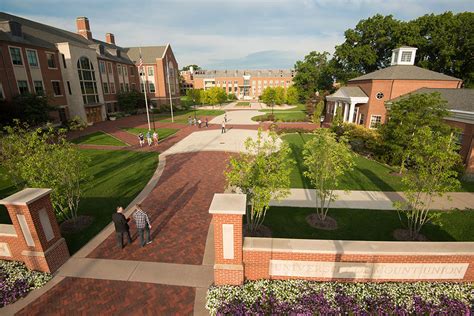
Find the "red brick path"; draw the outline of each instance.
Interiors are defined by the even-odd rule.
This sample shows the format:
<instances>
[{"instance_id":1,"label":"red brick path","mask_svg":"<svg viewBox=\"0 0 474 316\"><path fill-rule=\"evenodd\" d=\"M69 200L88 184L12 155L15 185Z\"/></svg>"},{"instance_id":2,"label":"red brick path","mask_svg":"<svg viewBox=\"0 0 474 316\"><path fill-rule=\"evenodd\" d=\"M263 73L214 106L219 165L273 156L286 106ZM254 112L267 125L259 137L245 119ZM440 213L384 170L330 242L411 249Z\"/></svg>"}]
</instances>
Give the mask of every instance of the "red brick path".
<instances>
[{"instance_id":1,"label":"red brick path","mask_svg":"<svg viewBox=\"0 0 474 316\"><path fill-rule=\"evenodd\" d=\"M172 155L167 157L165 169L156 187L143 202L143 207L148 213L152 222L152 233L153 243L143 248L139 248L139 241L135 240L132 245L126 247L122 250L117 249L115 235L111 235L87 257L94 258L119 259L189 264L201 265L202 262L207 234L211 218L208 211L214 193L223 192L225 185L223 171L227 164L230 154L218 152L200 152ZM132 220L131 227L132 239L137 238L135 226Z\"/></svg>"},{"instance_id":2,"label":"red brick path","mask_svg":"<svg viewBox=\"0 0 474 316\"><path fill-rule=\"evenodd\" d=\"M195 292L194 288L135 282L90 279L72 278L66 278L38 299L15 315L191 315L193 311Z\"/></svg>"}]
</instances>

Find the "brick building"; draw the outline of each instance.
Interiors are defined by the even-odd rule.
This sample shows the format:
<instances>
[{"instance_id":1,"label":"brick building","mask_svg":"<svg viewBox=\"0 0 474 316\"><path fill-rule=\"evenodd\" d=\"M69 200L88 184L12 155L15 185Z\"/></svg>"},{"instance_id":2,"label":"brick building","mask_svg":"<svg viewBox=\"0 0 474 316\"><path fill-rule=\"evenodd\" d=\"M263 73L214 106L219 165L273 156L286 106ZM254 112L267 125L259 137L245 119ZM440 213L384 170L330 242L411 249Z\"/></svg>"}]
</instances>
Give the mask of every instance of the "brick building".
<instances>
[{"instance_id":1,"label":"brick building","mask_svg":"<svg viewBox=\"0 0 474 316\"><path fill-rule=\"evenodd\" d=\"M244 100L257 100L265 88L270 87L282 87L286 89L293 84L292 80L295 74L293 70L199 70L194 72L192 82L194 88L207 90L212 87L221 87L228 93L232 93L236 95L237 99Z\"/></svg>"},{"instance_id":2,"label":"brick building","mask_svg":"<svg viewBox=\"0 0 474 316\"><path fill-rule=\"evenodd\" d=\"M58 108L55 116L63 122L77 115L89 123L104 121L109 114L120 110L117 101L118 93L138 89L141 83L136 64L138 57L133 53L139 48L126 48L116 45L113 33L107 33L103 41L93 38L88 18L79 16L76 20L77 34L9 14L0 12L0 98L10 100L16 95L23 93L44 93L52 97L52 104ZM177 83L177 64L170 46L166 45L152 51L146 50L146 65L151 67L155 64L156 75L153 79L153 85L160 88L147 96L152 99L156 98L162 101L162 95L167 96L164 88L167 84L168 69L170 69L169 78ZM146 87L152 87L151 77L143 77ZM168 60L169 66L164 66L163 58ZM152 57L155 52L154 62L148 63ZM173 95L179 97L179 91Z\"/></svg>"}]
</instances>

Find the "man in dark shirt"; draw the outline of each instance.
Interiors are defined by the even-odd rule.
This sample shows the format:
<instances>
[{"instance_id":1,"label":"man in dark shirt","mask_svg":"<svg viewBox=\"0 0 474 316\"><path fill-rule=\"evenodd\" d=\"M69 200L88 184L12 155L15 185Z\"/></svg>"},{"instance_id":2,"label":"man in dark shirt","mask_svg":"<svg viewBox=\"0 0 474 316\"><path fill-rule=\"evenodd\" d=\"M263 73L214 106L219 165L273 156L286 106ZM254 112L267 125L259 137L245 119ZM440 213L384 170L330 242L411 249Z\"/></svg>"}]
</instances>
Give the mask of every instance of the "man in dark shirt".
<instances>
[{"instance_id":1,"label":"man in dark shirt","mask_svg":"<svg viewBox=\"0 0 474 316\"><path fill-rule=\"evenodd\" d=\"M123 241L123 234L125 233L128 238L128 243L132 244L132 240L130 235L128 221L123 214L123 209L120 205L112 216L112 219L114 223L115 227L116 235L118 246L122 249L124 248Z\"/></svg>"}]
</instances>

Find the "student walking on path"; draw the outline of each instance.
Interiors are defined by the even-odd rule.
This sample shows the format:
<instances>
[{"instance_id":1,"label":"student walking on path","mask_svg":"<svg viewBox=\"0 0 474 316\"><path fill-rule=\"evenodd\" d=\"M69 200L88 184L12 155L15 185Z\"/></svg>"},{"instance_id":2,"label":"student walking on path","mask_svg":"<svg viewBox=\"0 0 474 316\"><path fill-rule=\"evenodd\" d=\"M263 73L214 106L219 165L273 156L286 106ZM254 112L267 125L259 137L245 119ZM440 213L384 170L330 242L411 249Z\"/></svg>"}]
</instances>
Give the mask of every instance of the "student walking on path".
<instances>
[{"instance_id":1,"label":"student walking on path","mask_svg":"<svg viewBox=\"0 0 474 316\"><path fill-rule=\"evenodd\" d=\"M224 119L225 123L227 123L227 115L225 112Z\"/></svg>"},{"instance_id":2,"label":"student walking on path","mask_svg":"<svg viewBox=\"0 0 474 316\"><path fill-rule=\"evenodd\" d=\"M150 130L148 130L146 135L148 144L150 147L152 144L152 134Z\"/></svg>"},{"instance_id":3,"label":"student walking on path","mask_svg":"<svg viewBox=\"0 0 474 316\"><path fill-rule=\"evenodd\" d=\"M226 125L224 120L222 123L221 134L226 133Z\"/></svg>"},{"instance_id":4,"label":"student walking on path","mask_svg":"<svg viewBox=\"0 0 474 316\"><path fill-rule=\"evenodd\" d=\"M209 127L208 124L208 119L206 116L205 121L205 127L208 128Z\"/></svg>"},{"instance_id":5,"label":"student walking on path","mask_svg":"<svg viewBox=\"0 0 474 316\"><path fill-rule=\"evenodd\" d=\"M147 213L142 210L141 205L142 204L138 204L137 209L133 215L133 217L135 221L137 229L140 239L141 247L144 247L146 243L147 244L151 243L150 234L151 225ZM144 235L146 231L146 240L145 242Z\"/></svg>"},{"instance_id":6,"label":"student walking on path","mask_svg":"<svg viewBox=\"0 0 474 316\"><path fill-rule=\"evenodd\" d=\"M140 147L141 147L143 146L145 141L144 142L144 137L143 133L140 132L138 136L139 140Z\"/></svg>"},{"instance_id":7,"label":"student walking on path","mask_svg":"<svg viewBox=\"0 0 474 316\"><path fill-rule=\"evenodd\" d=\"M202 127L202 123L201 119L198 119L198 127L201 128Z\"/></svg>"},{"instance_id":8,"label":"student walking on path","mask_svg":"<svg viewBox=\"0 0 474 316\"><path fill-rule=\"evenodd\" d=\"M117 207L116 211L117 212L112 215L112 220L114 224L116 233L117 243L119 248L122 249L124 248L123 241L123 235L125 234L127 238L129 244L131 244L132 240L130 235L128 221L123 214L123 209L120 205L119 207Z\"/></svg>"},{"instance_id":9,"label":"student walking on path","mask_svg":"<svg viewBox=\"0 0 474 316\"><path fill-rule=\"evenodd\" d=\"M156 129L153 133L153 142L156 144L154 145L158 145L159 137L157 131L156 133Z\"/></svg>"}]
</instances>

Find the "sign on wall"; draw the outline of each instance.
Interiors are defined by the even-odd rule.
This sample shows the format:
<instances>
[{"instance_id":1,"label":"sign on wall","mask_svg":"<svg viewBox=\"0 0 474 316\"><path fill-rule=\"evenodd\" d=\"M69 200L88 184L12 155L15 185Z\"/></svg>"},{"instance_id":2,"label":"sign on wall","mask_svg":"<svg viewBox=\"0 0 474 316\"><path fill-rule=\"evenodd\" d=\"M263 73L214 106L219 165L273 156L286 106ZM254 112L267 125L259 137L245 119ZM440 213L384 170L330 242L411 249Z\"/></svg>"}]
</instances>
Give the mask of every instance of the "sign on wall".
<instances>
[{"instance_id":1,"label":"sign on wall","mask_svg":"<svg viewBox=\"0 0 474 316\"><path fill-rule=\"evenodd\" d=\"M308 261L278 260L270 260L270 276L301 277L355 279L371 279L375 280L379 279L400 280L423 280L434 279L438 280L447 279L463 279L469 265L468 263L377 263L355 262L330 262Z\"/></svg>"},{"instance_id":2,"label":"sign on wall","mask_svg":"<svg viewBox=\"0 0 474 316\"><path fill-rule=\"evenodd\" d=\"M0 244L0 256L5 257L11 257L11 252L7 243L3 242L1 243Z\"/></svg>"}]
</instances>

